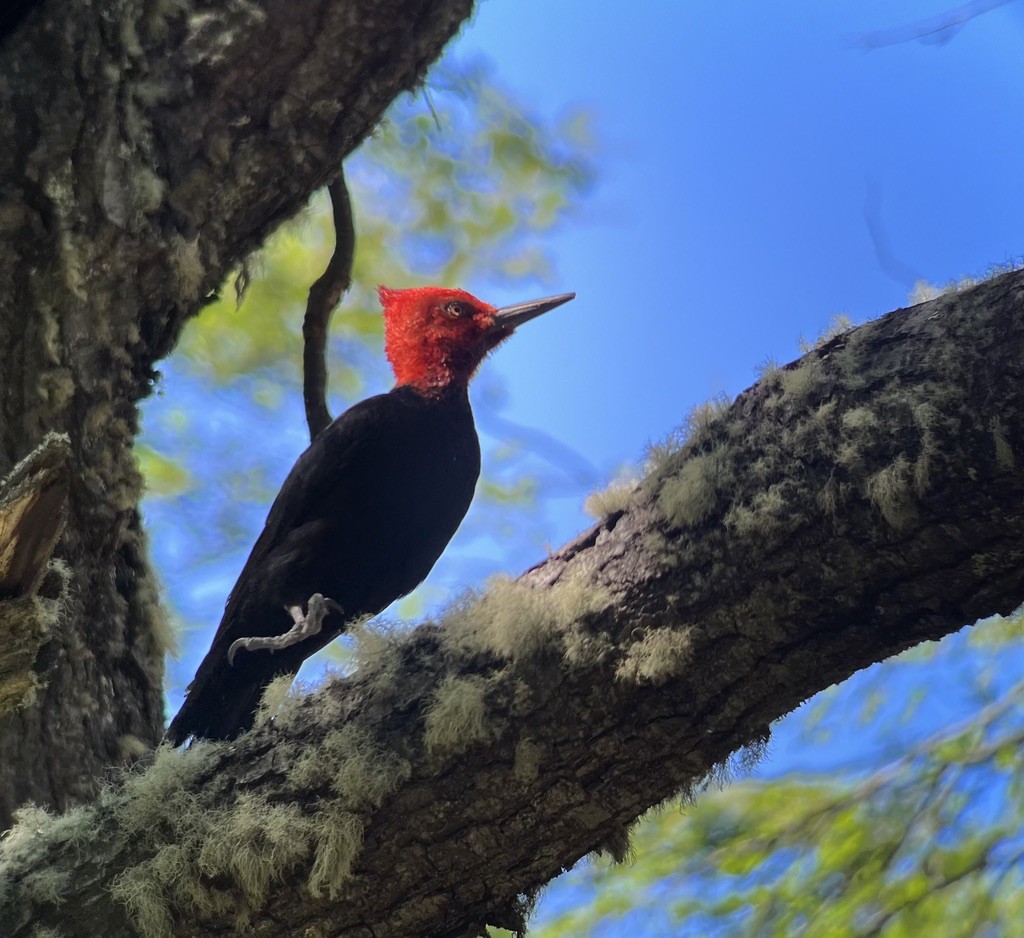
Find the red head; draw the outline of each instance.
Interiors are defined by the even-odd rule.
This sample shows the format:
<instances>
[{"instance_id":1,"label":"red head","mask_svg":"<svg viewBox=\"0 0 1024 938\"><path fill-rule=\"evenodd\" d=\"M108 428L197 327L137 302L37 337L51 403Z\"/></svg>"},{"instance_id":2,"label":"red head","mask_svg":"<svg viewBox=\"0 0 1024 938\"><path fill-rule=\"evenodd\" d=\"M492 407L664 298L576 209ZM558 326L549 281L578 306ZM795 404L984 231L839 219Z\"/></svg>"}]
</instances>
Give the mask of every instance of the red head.
<instances>
[{"instance_id":1,"label":"red head","mask_svg":"<svg viewBox=\"0 0 1024 938\"><path fill-rule=\"evenodd\" d=\"M487 354L511 334L518 325L573 298L575 294L567 294L498 310L463 290L432 287L395 290L381 286L377 291L384 311L385 329L385 349L399 385L409 385L425 393L436 392L449 386L467 384Z\"/></svg>"}]
</instances>

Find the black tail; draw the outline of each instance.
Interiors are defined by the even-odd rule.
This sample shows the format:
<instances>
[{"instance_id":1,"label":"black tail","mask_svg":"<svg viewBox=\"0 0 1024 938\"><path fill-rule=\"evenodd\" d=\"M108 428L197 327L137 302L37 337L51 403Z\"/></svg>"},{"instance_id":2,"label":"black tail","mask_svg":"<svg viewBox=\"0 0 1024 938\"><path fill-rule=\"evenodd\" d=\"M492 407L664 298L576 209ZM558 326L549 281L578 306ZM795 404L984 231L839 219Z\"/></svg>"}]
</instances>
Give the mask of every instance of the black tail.
<instances>
[{"instance_id":1,"label":"black tail","mask_svg":"<svg viewBox=\"0 0 1024 938\"><path fill-rule=\"evenodd\" d=\"M264 651L252 656L243 651L236 660L236 667L230 666L224 656L214 665L207 659L200 668L181 708L168 727L164 738L175 746L181 745L190 737L218 740L234 739L252 727L260 700L267 685L277 676L287 673L295 674L297 667ZM260 668L252 661L257 655L264 660ZM245 658L244 667L237 667Z\"/></svg>"}]
</instances>

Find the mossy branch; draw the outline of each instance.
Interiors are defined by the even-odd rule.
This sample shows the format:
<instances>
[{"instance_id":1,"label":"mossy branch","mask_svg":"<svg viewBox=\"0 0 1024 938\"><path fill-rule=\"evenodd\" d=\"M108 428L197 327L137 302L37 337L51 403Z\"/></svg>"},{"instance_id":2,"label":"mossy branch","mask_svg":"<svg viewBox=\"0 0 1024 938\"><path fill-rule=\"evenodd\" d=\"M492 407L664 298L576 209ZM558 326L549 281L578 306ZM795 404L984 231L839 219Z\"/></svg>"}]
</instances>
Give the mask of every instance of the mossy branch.
<instances>
[{"instance_id":1,"label":"mossy branch","mask_svg":"<svg viewBox=\"0 0 1024 938\"><path fill-rule=\"evenodd\" d=\"M63 935L213 935L237 927L252 935L475 935L489 922L519 929L530 895L589 851L628 852L623 831L648 808L680 792L691 793L735 753L757 751L773 722L820 689L916 643L940 637L982 616L1009 612L1024 599L1024 475L1014 454L1024 436L1024 389L1016 374L1024 353L1024 273L1018 272L880 319L839 336L769 376L692 429L686 442L661 449L634 494L588 532L520 577L460 603L440 621L375 644L356 676L268 709L263 725L231 745L201 744L184 753L161 751L149 771L112 788L98 805L57 820L31 811L4 847L0 917L16 936L58 924Z\"/></svg>"}]
</instances>

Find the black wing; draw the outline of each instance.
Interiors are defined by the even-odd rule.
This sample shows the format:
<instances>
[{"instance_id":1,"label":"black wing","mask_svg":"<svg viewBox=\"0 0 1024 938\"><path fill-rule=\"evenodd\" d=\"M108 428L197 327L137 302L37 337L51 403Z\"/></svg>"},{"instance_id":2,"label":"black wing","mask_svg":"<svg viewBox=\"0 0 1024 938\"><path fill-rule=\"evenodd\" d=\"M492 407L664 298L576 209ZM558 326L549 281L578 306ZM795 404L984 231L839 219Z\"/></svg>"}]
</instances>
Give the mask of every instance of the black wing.
<instances>
[{"instance_id":1,"label":"black wing","mask_svg":"<svg viewBox=\"0 0 1024 938\"><path fill-rule=\"evenodd\" d=\"M299 457L274 501L263 528L226 602L224 614L208 651L191 683L181 709L168 727L167 736L176 746L192 735L207 738L231 738L249 727L263 688L278 674L295 672L308 651L301 655L243 654L234 668L227 662L227 652L234 639L253 636L281 634L292 624L281 603L274 598L282 583L272 581L287 575L290 556L302 551L302 534L323 521L324 502L337 502L346 485L359 481L344 478L363 462L373 462L373 451L383 425L397 417L388 395L380 395L356 404L326 428Z\"/></svg>"},{"instance_id":2,"label":"black wing","mask_svg":"<svg viewBox=\"0 0 1024 938\"><path fill-rule=\"evenodd\" d=\"M182 708L168 729L168 738L178 744L190 735L229 739L248 727L264 686L277 675L296 672L304 659L336 637L351 619L374 614L421 582L442 552L468 508L479 471L479 449L466 393L440 401L428 399L409 389L402 388L358 403L324 430L296 462L268 514L267 521L227 601L224 616ZM317 591L341 604L345 615L329 614L322 632L278 651L240 652L232 668L227 661L228 648L238 639L282 635L293 625L284 606L303 605Z\"/></svg>"}]
</instances>

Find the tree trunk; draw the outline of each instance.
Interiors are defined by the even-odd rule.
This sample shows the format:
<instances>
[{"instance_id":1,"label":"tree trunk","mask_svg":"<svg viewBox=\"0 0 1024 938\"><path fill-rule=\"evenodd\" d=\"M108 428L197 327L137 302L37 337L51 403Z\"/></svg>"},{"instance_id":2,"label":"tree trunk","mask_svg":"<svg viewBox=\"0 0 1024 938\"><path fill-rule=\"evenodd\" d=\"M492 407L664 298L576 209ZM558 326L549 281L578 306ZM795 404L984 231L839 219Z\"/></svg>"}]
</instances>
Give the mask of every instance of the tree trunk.
<instances>
[{"instance_id":1,"label":"tree trunk","mask_svg":"<svg viewBox=\"0 0 1024 938\"><path fill-rule=\"evenodd\" d=\"M738 750L756 753L774 721L826 686L918 642L941 637L980 617L1014 609L1024 597L1024 478L1016 451L1024 434L1024 389L1017 375L1024 351L1024 272L1015 272L849 331L764 379L719 413L698 415L689 441L660 455L642 486L586 534L512 582L399 640L363 642L363 663L354 677L284 706L275 719L232 744L201 744L183 754L161 749L152 768L68 819L29 817L7 849L0 917L22 936L35 924L60 925L62 935L216 935L237 927L252 935L459 936L482 934L485 923L521 930L529 896L589 851L626 852L628 826L648 808L680 792L690 793Z\"/></svg>"},{"instance_id":2,"label":"tree trunk","mask_svg":"<svg viewBox=\"0 0 1024 938\"><path fill-rule=\"evenodd\" d=\"M72 571L59 626L53 628L34 665L41 684L34 701L0 719L0 830L26 799L61 809L93 798L104 772L154 745L163 728L162 673L167 631L137 509L143 486L131 448L138 428L138 403L152 388L155 364L171 350L183 325L223 281L229 270L336 173L341 159L368 133L396 94L413 86L471 10L471 0L238 0L223 4L183 0L49 0L36 5L0 45L0 234L4 260L0 274L0 477L38 445L48 431L68 434L71 452L67 524L55 555Z\"/></svg>"}]
</instances>

